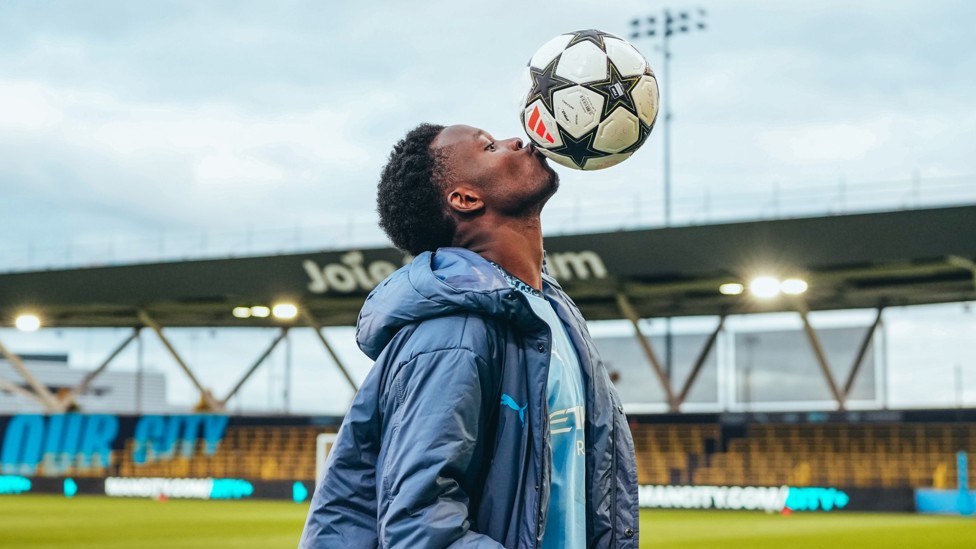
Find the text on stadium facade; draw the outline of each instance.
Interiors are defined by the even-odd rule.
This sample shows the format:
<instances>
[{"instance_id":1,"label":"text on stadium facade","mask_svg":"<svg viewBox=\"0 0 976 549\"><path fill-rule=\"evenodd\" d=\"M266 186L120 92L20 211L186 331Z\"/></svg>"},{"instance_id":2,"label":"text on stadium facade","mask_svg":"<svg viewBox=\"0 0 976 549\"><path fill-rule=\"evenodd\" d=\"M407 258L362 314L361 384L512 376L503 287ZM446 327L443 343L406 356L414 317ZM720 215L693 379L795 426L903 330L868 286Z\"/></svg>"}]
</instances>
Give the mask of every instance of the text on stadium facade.
<instances>
[{"instance_id":1,"label":"text on stadium facade","mask_svg":"<svg viewBox=\"0 0 976 549\"><path fill-rule=\"evenodd\" d=\"M363 252L353 251L340 256L339 261L321 265L310 258L303 261L302 266L308 278L307 290L313 294L336 293L350 293L370 291L399 268L395 263L385 260L366 262ZM609 275L602 258L593 251L551 253L547 255L547 267L550 274L559 281L601 279ZM408 255L403 258L404 265L414 259Z\"/></svg>"},{"instance_id":2,"label":"text on stadium facade","mask_svg":"<svg viewBox=\"0 0 976 549\"><path fill-rule=\"evenodd\" d=\"M239 499L251 496L254 491L253 485L248 481L237 479L189 478L151 478L129 477L107 477L105 481L105 495L112 497L174 498L189 499Z\"/></svg>"},{"instance_id":3,"label":"text on stadium facade","mask_svg":"<svg viewBox=\"0 0 976 549\"><path fill-rule=\"evenodd\" d=\"M6 474L32 475L43 462L46 475L55 475L65 470L100 468L110 465L112 450L125 447L121 438L132 438L132 460L138 464L172 459L178 455L186 457L191 456L198 441L202 441L206 455L214 454L225 433L229 420L227 416L198 414L188 415L146 415L138 418L131 433L120 436L120 421L118 416L105 414L71 414L24 414L13 416L7 424L0 453L0 471Z\"/></svg>"},{"instance_id":4,"label":"text on stadium facade","mask_svg":"<svg viewBox=\"0 0 976 549\"><path fill-rule=\"evenodd\" d=\"M643 485L639 488L639 506L645 508L678 509L758 510L770 512L779 512L788 509L795 511L829 511L845 508L850 501L848 494L836 488L779 486L775 487L733 486L683 486Z\"/></svg>"}]
</instances>

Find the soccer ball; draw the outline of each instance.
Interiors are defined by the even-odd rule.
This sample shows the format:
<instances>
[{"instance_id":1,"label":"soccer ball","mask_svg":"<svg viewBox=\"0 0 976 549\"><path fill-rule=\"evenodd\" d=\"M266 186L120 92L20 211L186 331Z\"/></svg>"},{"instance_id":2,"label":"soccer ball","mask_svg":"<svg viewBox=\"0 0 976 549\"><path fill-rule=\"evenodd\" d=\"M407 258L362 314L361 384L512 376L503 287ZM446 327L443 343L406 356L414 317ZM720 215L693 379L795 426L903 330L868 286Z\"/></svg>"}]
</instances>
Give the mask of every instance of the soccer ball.
<instances>
[{"instance_id":1,"label":"soccer ball","mask_svg":"<svg viewBox=\"0 0 976 549\"><path fill-rule=\"evenodd\" d=\"M619 37L593 28L560 35L547 42L532 56L522 74L521 123L530 138L547 157L560 164L574 169L597 170L616 165L629 157L645 142L655 123L659 104L659 93L655 76L646 60L634 46Z\"/></svg>"}]
</instances>

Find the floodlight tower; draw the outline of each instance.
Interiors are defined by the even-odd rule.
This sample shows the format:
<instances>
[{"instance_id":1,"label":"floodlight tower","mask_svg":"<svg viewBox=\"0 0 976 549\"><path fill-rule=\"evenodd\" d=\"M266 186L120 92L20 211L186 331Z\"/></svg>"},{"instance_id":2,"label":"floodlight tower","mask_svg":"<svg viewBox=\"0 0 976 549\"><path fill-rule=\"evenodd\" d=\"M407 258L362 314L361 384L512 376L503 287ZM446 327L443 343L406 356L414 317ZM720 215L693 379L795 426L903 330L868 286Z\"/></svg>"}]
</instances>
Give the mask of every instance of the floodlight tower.
<instances>
[{"instance_id":1,"label":"floodlight tower","mask_svg":"<svg viewBox=\"0 0 976 549\"><path fill-rule=\"evenodd\" d=\"M660 49L663 55L662 75L663 79L664 149L663 167L664 171L664 209L665 227L671 224L671 150L670 127L672 116L670 105L670 84L669 67L671 58L670 39L675 34L706 30L705 19L707 12L699 7L696 11L673 11L665 8L661 17L654 15L643 18L634 18L631 22L632 30L630 38L636 40L644 36L652 38L661 37Z\"/></svg>"},{"instance_id":2,"label":"floodlight tower","mask_svg":"<svg viewBox=\"0 0 976 549\"><path fill-rule=\"evenodd\" d=\"M630 37L634 41L644 36L652 38L661 37L660 49L663 55L662 74L663 78L664 142L663 168L664 204L664 226L671 226L671 150L670 127L672 116L670 105L670 71L669 67L671 58L670 39L675 33L689 33L693 31L702 31L706 30L705 19L707 12L702 8L692 11L685 10L675 11L665 8L661 16L651 15L644 18L635 18L631 21L632 31ZM665 353L665 367L668 378L672 375L673 351L673 339L671 325L671 317L666 318Z\"/></svg>"}]
</instances>

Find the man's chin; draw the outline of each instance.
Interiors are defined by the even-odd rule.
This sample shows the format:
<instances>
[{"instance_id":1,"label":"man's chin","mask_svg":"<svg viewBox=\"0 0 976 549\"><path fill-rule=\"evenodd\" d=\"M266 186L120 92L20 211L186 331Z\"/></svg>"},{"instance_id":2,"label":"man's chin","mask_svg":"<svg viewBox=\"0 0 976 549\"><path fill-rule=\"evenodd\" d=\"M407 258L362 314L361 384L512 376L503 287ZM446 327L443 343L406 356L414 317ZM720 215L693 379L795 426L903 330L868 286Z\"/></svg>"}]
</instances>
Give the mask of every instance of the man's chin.
<instances>
[{"instance_id":1,"label":"man's chin","mask_svg":"<svg viewBox=\"0 0 976 549\"><path fill-rule=\"evenodd\" d=\"M540 190L540 194L538 198L538 203L540 208L546 204L550 198L554 196L559 187L559 177L557 173L546 165L547 173L547 179L544 185Z\"/></svg>"},{"instance_id":2,"label":"man's chin","mask_svg":"<svg viewBox=\"0 0 976 549\"><path fill-rule=\"evenodd\" d=\"M552 167L547 157L540 152L535 153L539 163L548 176L548 186L558 188L559 182L559 177L556 171Z\"/></svg>"},{"instance_id":3,"label":"man's chin","mask_svg":"<svg viewBox=\"0 0 976 549\"><path fill-rule=\"evenodd\" d=\"M545 169L547 170L549 177L548 182L548 186L552 189L552 193L558 190L560 182L558 173L550 166L547 164L545 164Z\"/></svg>"}]
</instances>

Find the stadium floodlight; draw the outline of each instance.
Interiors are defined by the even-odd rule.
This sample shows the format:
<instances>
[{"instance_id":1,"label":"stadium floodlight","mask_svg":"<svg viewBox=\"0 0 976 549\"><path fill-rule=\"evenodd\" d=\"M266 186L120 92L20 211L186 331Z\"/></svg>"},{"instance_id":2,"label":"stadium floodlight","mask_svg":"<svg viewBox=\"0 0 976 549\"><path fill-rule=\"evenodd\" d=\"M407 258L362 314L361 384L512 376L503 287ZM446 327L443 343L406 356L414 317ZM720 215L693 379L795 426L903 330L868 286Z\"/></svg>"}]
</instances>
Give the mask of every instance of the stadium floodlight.
<instances>
[{"instance_id":1,"label":"stadium floodlight","mask_svg":"<svg viewBox=\"0 0 976 549\"><path fill-rule=\"evenodd\" d=\"M761 276L752 280L749 285L749 292L755 297L762 299L770 299L779 295L781 291L781 283L776 277L768 276Z\"/></svg>"},{"instance_id":2,"label":"stadium floodlight","mask_svg":"<svg viewBox=\"0 0 976 549\"><path fill-rule=\"evenodd\" d=\"M739 283L724 283L719 286L719 292L724 295L739 295L743 293L744 289L743 284Z\"/></svg>"},{"instance_id":3,"label":"stadium floodlight","mask_svg":"<svg viewBox=\"0 0 976 549\"><path fill-rule=\"evenodd\" d=\"M251 317L252 313L251 312L251 308L247 307L239 306L241 307L235 307L232 312L233 316L237 318L245 319Z\"/></svg>"},{"instance_id":4,"label":"stadium floodlight","mask_svg":"<svg viewBox=\"0 0 976 549\"><path fill-rule=\"evenodd\" d=\"M32 332L36 331L40 328L41 324L40 318L36 315L32 314L21 314L15 318L15 327L21 331L28 332Z\"/></svg>"},{"instance_id":5,"label":"stadium floodlight","mask_svg":"<svg viewBox=\"0 0 976 549\"><path fill-rule=\"evenodd\" d=\"M805 293L808 288L807 282L801 279L795 278L787 279L782 282L780 288L783 293L789 295L799 295Z\"/></svg>"},{"instance_id":6,"label":"stadium floodlight","mask_svg":"<svg viewBox=\"0 0 976 549\"><path fill-rule=\"evenodd\" d=\"M298 313L298 309L296 305L289 303L280 303L274 305L272 309L272 313L275 318L283 320L287 320L294 319Z\"/></svg>"},{"instance_id":7,"label":"stadium floodlight","mask_svg":"<svg viewBox=\"0 0 976 549\"><path fill-rule=\"evenodd\" d=\"M258 318L267 318L271 313L271 309L266 306L251 306L250 309L251 316Z\"/></svg>"}]
</instances>

